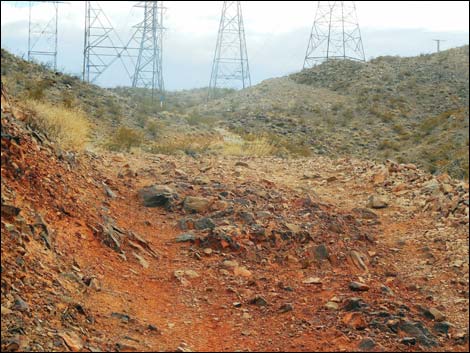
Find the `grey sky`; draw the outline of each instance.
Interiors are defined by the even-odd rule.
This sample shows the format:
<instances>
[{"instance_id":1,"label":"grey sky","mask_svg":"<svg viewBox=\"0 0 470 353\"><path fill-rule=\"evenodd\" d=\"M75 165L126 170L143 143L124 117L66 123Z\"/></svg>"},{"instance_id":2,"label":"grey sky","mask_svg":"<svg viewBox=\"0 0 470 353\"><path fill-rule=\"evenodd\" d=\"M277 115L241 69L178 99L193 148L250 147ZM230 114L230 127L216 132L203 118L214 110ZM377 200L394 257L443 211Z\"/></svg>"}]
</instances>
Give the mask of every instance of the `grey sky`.
<instances>
[{"instance_id":1,"label":"grey sky","mask_svg":"<svg viewBox=\"0 0 470 353\"><path fill-rule=\"evenodd\" d=\"M468 44L469 14L469 3L465 1L446 2L408 1L392 1L374 2L356 1L358 15L367 58L385 55L411 56L435 51L436 44L431 40L437 38L444 39L442 49ZM253 1L243 1L243 9L252 78L254 84L271 77L284 75L301 69L317 1L275 1L271 2ZM183 89L207 86L209 79L222 2L198 1L166 1L165 25L167 29L164 41L164 76L167 89ZM84 2L78 1L61 7L58 66L65 71L77 74L81 72L83 43ZM2 47L23 56L27 51L27 27L28 11L21 2L2 1L1 37ZM137 12L132 7L132 2L99 2L124 40L129 36L132 25L138 22ZM100 81L101 86L129 85L121 66L117 63ZM47 5L41 4L34 7L33 16L39 22L48 20Z\"/></svg>"}]
</instances>

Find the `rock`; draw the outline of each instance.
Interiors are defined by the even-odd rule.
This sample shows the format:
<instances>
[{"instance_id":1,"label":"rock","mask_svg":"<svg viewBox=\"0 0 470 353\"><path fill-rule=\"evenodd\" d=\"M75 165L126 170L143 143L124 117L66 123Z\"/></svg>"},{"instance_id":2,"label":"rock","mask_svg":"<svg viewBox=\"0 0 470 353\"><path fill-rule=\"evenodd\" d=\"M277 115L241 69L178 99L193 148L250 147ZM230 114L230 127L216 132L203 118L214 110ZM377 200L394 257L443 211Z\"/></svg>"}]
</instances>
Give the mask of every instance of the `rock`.
<instances>
[{"instance_id":1,"label":"rock","mask_svg":"<svg viewBox=\"0 0 470 353\"><path fill-rule=\"evenodd\" d=\"M388 206L388 204L386 200L379 196L375 195L371 195L368 200L367 205L368 208L379 209L387 208Z\"/></svg>"},{"instance_id":2,"label":"rock","mask_svg":"<svg viewBox=\"0 0 470 353\"><path fill-rule=\"evenodd\" d=\"M194 222L194 227L198 230L214 229L216 226L212 219L207 217L204 217Z\"/></svg>"},{"instance_id":3,"label":"rock","mask_svg":"<svg viewBox=\"0 0 470 353\"><path fill-rule=\"evenodd\" d=\"M310 277L302 281L302 283L307 284L314 284L318 285L322 284L322 282L320 278L316 277Z\"/></svg>"},{"instance_id":4,"label":"rock","mask_svg":"<svg viewBox=\"0 0 470 353\"><path fill-rule=\"evenodd\" d=\"M176 349L176 352L193 352L188 346L186 343L182 342Z\"/></svg>"},{"instance_id":5,"label":"rock","mask_svg":"<svg viewBox=\"0 0 470 353\"><path fill-rule=\"evenodd\" d=\"M429 310L429 314L431 315L432 319L436 321L436 322L440 322L445 321L446 317L446 316L437 309L436 308L432 308L430 309Z\"/></svg>"},{"instance_id":6,"label":"rock","mask_svg":"<svg viewBox=\"0 0 470 353\"><path fill-rule=\"evenodd\" d=\"M411 346L412 345L416 345L416 338L412 337L405 337L403 338L402 338L400 342L405 345Z\"/></svg>"},{"instance_id":7,"label":"rock","mask_svg":"<svg viewBox=\"0 0 470 353\"><path fill-rule=\"evenodd\" d=\"M435 338L421 322L414 322L403 320L398 323L397 327L398 331L402 332L410 337L415 338L418 343L426 347L438 346L438 344Z\"/></svg>"},{"instance_id":8,"label":"rock","mask_svg":"<svg viewBox=\"0 0 470 353\"><path fill-rule=\"evenodd\" d=\"M199 176L195 178L193 182L194 185L209 185L211 182L209 178L205 176Z\"/></svg>"},{"instance_id":9,"label":"rock","mask_svg":"<svg viewBox=\"0 0 470 353\"><path fill-rule=\"evenodd\" d=\"M104 186L105 193L109 198L113 199L117 197L115 193L109 188L109 186L104 183L103 184L103 188Z\"/></svg>"},{"instance_id":10,"label":"rock","mask_svg":"<svg viewBox=\"0 0 470 353\"><path fill-rule=\"evenodd\" d=\"M178 243L187 242L194 242L196 239L194 235L190 233L184 233L186 234L182 234L176 237L175 241Z\"/></svg>"},{"instance_id":11,"label":"rock","mask_svg":"<svg viewBox=\"0 0 470 353\"><path fill-rule=\"evenodd\" d=\"M250 303L250 304L258 306L267 306L268 304L266 300L261 296L256 296L248 302Z\"/></svg>"},{"instance_id":12,"label":"rock","mask_svg":"<svg viewBox=\"0 0 470 353\"><path fill-rule=\"evenodd\" d=\"M353 291L368 291L370 287L365 284L358 282L350 282L348 286Z\"/></svg>"},{"instance_id":13,"label":"rock","mask_svg":"<svg viewBox=\"0 0 470 353\"><path fill-rule=\"evenodd\" d=\"M189 196L185 198L183 206L185 211L192 213L201 213L206 212L209 208L211 203L208 199L200 197L195 197Z\"/></svg>"},{"instance_id":14,"label":"rock","mask_svg":"<svg viewBox=\"0 0 470 353\"><path fill-rule=\"evenodd\" d=\"M330 258L329 252L327 247L323 244L320 245L315 247L314 250L314 258L319 261L329 260Z\"/></svg>"},{"instance_id":15,"label":"rock","mask_svg":"<svg viewBox=\"0 0 470 353\"><path fill-rule=\"evenodd\" d=\"M338 304L332 301L328 301L330 302L327 302L324 306L326 309L334 311L338 310L339 307Z\"/></svg>"},{"instance_id":16,"label":"rock","mask_svg":"<svg viewBox=\"0 0 470 353\"><path fill-rule=\"evenodd\" d=\"M178 279L180 279L184 277L188 277L188 278L192 279L200 277L198 273L196 271L192 270L177 270L174 272L174 276Z\"/></svg>"},{"instance_id":17,"label":"rock","mask_svg":"<svg viewBox=\"0 0 470 353\"><path fill-rule=\"evenodd\" d=\"M14 303L12 307L12 310L18 311L25 312L29 311L29 307L28 305L23 299L18 296L16 296Z\"/></svg>"},{"instance_id":18,"label":"rock","mask_svg":"<svg viewBox=\"0 0 470 353\"><path fill-rule=\"evenodd\" d=\"M205 248L203 251L205 255L210 256L213 252L214 251L210 248Z\"/></svg>"},{"instance_id":19,"label":"rock","mask_svg":"<svg viewBox=\"0 0 470 353\"><path fill-rule=\"evenodd\" d=\"M430 194L434 194L438 192L440 188L440 185L438 181L434 179L431 179L431 180L423 184L422 189L423 193Z\"/></svg>"},{"instance_id":20,"label":"rock","mask_svg":"<svg viewBox=\"0 0 470 353\"><path fill-rule=\"evenodd\" d=\"M226 268L237 268L239 265L237 261L226 260L223 262L223 266Z\"/></svg>"},{"instance_id":21,"label":"rock","mask_svg":"<svg viewBox=\"0 0 470 353\"><path fill-rule=\"evenodd\" d=\"M361 218L367 220L376 220L379 218L378 215L369 209L365 208L355 208L354 207L353 212L357 213L360 217Z\"/></svg>"},{"instance_id":22,"label":"rock","mask_svg":"<svg viewBox=\"0 0 470 353\"><path fill-rule=\"evenodd\" d=\"M130 317L129 315L117 312L112 312L111 315L111 317L116 318L120 320L125 323L128 323L130 321Z\"/></svg>"},{"instance_id":23,"label":"rock","mask_svg":"<svg viewBox=\"0 0 470 353\"><path fill-rule=\"evenodd\" d=\"M449 330L454 326L448 322L444 322L446 321L442 322L436 322L433 327L433 329L437 332L441 334L447 335L449 332Z\"/></svg>"},{"instance_id":24,"label":"rock","mask_svg":"<svg viewBox=\"0 0 470 353\"><path fill-rule=\"evenodd\" d=\"M21 209L11 205L1 203L1 215L3 216L10 217L14 217L18 216L21 210Z\"/></svg>"},{"instance_id":25,"label":"rock","mask_svg":"<svg viewBox=\"0 0 470 353\"><path fill-rule=\"evenodd\" d=\"M362 299L358 298L349 298L344 301L343 309L346 311L357 311L367 306L367 305Z\"/></svg>"},{"instance_id":26,"label":"rock","mask_svg":"<svg viewBox=\"0 0 470 353\"><path fill-rule=\"evenodd\" d=\"M240 218L247 224L250 225L255 223L256 222L253 213L244 211L243 211L239 213Z\"/></svg>"},{"instance_id":27,"label":"rock","mask_svg":"<svg viewBox=\"0 0 470 353\"><path fill-rule=\"evenodd\" d=\"M247 278L252 276L252 273L245 267L235 267L234 270L234 275L237 276L245 277Z\"/></svg>"},{"instance_id":28,"label":"rock","mask_svg":"<svg viewBox=\"0 0 470 353\"><path fill-rule=\"evenodd\" d=\"M167 186L163 185L155 185L148 187L144 188L139 191L138 194L141 199L144 206L152 208L159 207L163 207L170 208L173 204L174 200L177 199L177 194L174 193L172 189Z\"/></svg>"},{"instance_id":29,"label":"rock","mask_svg":"<svg viewBox=\"0 0 470 353\"><path fill-rule=\"evenodd\" d=\"M301 228L301 227L296 224L290 223L286 223L285 225L294 235L300 233L302 229Z\"/></svg>"},{"instance_id":30,"label":"rock","mask_svg":"<svg viewBox=\"0 0 470 353\"><path fill-rule=\"evenodd\" d=\"M358 269L365 272L368 272L368 268L363 259L366 259L366 256L358 251L353 250L349 252L348 256L348 260Z\"/></svg>"},{"instance_id":31,"label":"rock","mask_svg":"<svg viewBox=\"0 0 470 353\"><path fill-rule=\"evenodd\" d=\"M361 351L375 351L376 344L374 340L370 338L365 338L361 340L358 345L358 349Z\"/></svg>"},{"instance_id":32,"label":"rock","mask_svg":"<svg viewBox=\"0 0 470 353\"><path fill-rule=\"evenodd\" d=\"M137 254L134 252L133 251L133 256L137 259L141 266L146 269L149 268L149 264L147 260L141 256Z\"/></svg>"},{"instance_id":33,"label":"rock","mask_svg":"<svg viewBox=\"0 0 470 353\"><path fill-rule=\"evenodd\" d=\"M12 313L13 313L13 311L7 308L2 305L1 308L1 314L3 318L3 315L8 315Z\"/></svg>"},{"instance_id":34,"label":"rock","mask_svg":"<svg viewBox=\"0 0 470 353\"><path fill-rule=\"evenodd\" d=\"M62 338L69 349L74 352L78 352L82 350L83 346L83 342L81 338L74 332L73 331L70 331L66 332L62 332L58 333L58 336Z\"/></svg>"},{"instance_id":35,"label":"rock","mask_svg":"<svg viewBox=\"0 0 470 353\"><path fill-rule=\"evenodd\" d=\"M348 326L353 328L357 330L364 330L367 326L367 324L362 314L358 312L349 312L343 317L342 322Z\"/></svg>"},{"instance_id":36,"label":"rock","mask_svg":"<svg viewBox=\"0 0 470 353\"><path fill-rule=\"evenodd\" d=\"M289 312L293 310L293 306L289 303L285 303L287 304L284 304L280 307L279 312L281 313L285 313Z\"/></svg>"}]
</instances>

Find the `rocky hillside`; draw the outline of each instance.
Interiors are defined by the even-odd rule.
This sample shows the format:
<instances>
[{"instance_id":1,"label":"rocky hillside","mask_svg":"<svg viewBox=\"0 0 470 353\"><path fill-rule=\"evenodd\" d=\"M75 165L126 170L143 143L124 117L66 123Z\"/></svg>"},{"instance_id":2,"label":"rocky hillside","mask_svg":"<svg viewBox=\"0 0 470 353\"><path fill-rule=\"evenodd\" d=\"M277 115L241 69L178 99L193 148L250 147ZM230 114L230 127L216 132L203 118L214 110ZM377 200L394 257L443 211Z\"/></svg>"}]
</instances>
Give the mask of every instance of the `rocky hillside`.
<instances>
[{"instance_id":1,"label":"rocky hillside","mask_svg":"<svg viewBox=\"0 0 470 353\"><path fill-rule=\"evenodd\" d=\"M23 107L20 99L6 94L2 85L1 116L1 351L453 351L469 351L469 237L469 184L446 175L434 176L411 164L379 163L351 158L337 159L321 156L293 159L220 155L94 152L63 150L37 127L38 115Z\"/></svg>"},{"instance_id":2,"label":"rocky hillside","mask_svg":"<svg viewBox=\"0 0 470 353\"><path fill-rule=\"evenodd\" d=\"M413 162L434 173L448 172L458 178L468 178L469 103L469 47L465 46L435 54L409 58L391 57L381 57L365 64L346 61L330 61L314 68L283 78L268 80L256 86L199 108L200 114L224 116L232 129L253 133L281 134L308 145L313 152L331 155L354 155L380 160L391 158L401 162Z\"/></svg>"}]
</instances>

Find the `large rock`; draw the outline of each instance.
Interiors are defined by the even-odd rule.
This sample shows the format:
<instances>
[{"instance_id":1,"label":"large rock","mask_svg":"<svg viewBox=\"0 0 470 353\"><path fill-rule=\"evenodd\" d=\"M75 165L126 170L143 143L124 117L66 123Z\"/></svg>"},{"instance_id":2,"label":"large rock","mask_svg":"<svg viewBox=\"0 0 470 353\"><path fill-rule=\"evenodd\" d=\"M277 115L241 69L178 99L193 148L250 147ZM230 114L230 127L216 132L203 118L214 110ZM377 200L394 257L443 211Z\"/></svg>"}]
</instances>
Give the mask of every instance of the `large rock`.
<instances>
[{"instance_id":1,"label":"large rock","mask_svg":"<svg viewBox=\"0 0 470 353\"><path fill-rule=\"evenodd\" d=\"M178 197L176 193L174 193L172 189L167 186L161 185L151 185L153 186L146 187L140 190L138 194L141 199L144 206L153 208L156 207L171 207L173 203Z\"/></svg>"},{"instance_id":2,"label":"large rock","mask_svg":"<svg viewBox=\"0 0 470 353\"><path fill-rule=\"evenodd\" d=\"M189 196L185 198L184 203L184 207L185 211L192 213L201 213L206 212L209 208L212 202L208 199L200 197L195 197Z\"/></svg>"}]
</instances>

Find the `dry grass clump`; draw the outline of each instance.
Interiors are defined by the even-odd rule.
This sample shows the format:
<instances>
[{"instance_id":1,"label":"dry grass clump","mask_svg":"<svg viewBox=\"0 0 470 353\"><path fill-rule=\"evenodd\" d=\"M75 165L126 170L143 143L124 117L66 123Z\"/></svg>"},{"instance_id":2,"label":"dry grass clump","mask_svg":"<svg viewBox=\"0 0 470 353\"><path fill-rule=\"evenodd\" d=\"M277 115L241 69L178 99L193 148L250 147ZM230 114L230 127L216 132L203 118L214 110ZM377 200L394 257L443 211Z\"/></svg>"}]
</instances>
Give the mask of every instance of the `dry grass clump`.
<instances>
[{"instance_id":1,"label":"dry grass clump","mask_svg":"<svg viewBox=\"0 0 470 353\"><path fill-rule=\"evenodd\" d=\"M62 148L66 150L71 150L78 151L83 149L89 140L90 124L88 119L84 112L78 109L68 108L62 105L54 105L50 103L31 99L25 101L25 107L34 113L29 122L40 131L47 135L50 139L58 144Z\"/></svg>"},{"instance_id":2,"label":"dry grass clump","mask_svg":"<svg viewBox=\"0 0 470 353\"><path fill-rule=\"evenodd\" d=\"M133 147L140 147L144 141L144 137L142 132L128 127L123 126L118 129L111 139L106 145L107 148L114 151L125 151L129 152Z\"/></svg>"}]
</instances>

